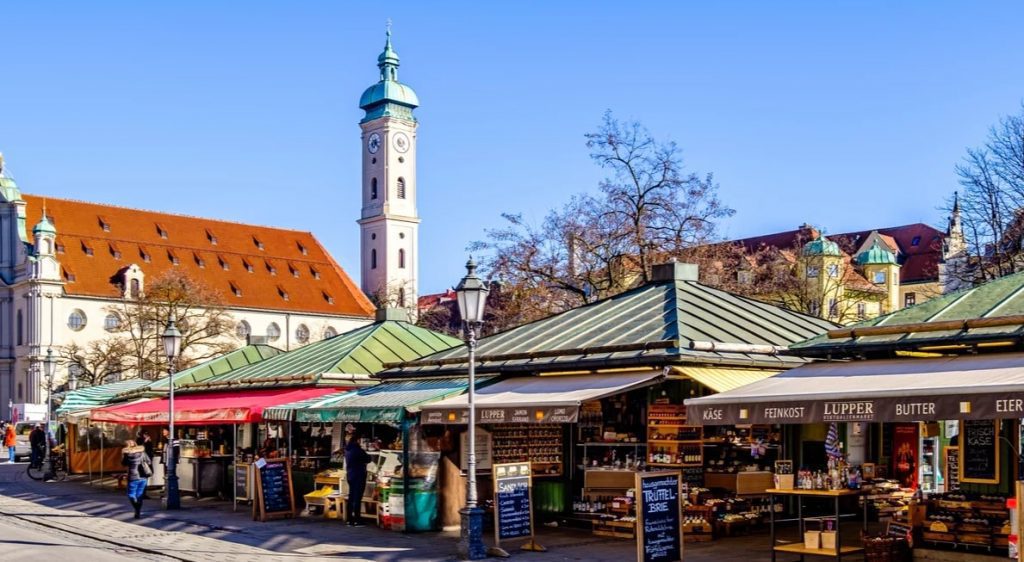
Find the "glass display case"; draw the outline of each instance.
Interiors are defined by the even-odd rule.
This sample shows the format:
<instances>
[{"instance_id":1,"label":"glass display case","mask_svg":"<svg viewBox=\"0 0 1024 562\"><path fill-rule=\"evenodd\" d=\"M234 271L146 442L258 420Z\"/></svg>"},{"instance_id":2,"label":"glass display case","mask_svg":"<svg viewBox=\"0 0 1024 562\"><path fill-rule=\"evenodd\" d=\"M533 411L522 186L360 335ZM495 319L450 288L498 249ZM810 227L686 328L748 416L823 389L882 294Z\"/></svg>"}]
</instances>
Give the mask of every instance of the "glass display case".
<instances>
[{"instance_id":1,"label":"glass display case","mask_svg":"<svg viewBox=\"0 0 1024 562\"><path fill-rule=\"evenodd\" d=\"M212 456L212 446L210 440L206 439L183 439L179 441L180 447L180 458L208 458Z\"/></svg>"}]
</instances>

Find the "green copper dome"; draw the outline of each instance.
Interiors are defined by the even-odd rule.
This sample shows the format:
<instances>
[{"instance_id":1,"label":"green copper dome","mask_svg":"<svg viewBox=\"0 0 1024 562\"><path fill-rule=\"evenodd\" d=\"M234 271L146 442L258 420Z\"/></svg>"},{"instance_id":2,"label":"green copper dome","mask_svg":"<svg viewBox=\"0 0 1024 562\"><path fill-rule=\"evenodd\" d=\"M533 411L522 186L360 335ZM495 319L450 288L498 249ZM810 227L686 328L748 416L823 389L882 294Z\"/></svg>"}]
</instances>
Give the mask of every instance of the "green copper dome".
<instances>
[{"instance_id":1,"label":"green copper dome","mask_svg":"<svg viewBox=\"0 0 1024 562\"><path fill-rule=\"evenodd\" d=\"M21 200L21 195L17 185L13 178L10 177L5 174L4 163L4 159L2 154L0 154L0 197L3 201L10 202Z\"/></svg>"},{"instance_id":2,"label":"green copper dome","mask_svg":"<svg viewBox=\"0 0 1024 562\"><path fill-rule=\"evenodd\" d=\"M398 117L415 121L411 110L419 106L418 97L412 88L398 81L399 57L392 47L391 42L391 33L388 29L385 48L378 58L378 66L380 70L380 81L366 89L360 99L359 108L366 110L366 115L362 121L364 122L386 116Z\"/></svg>"},{"instance_id":3,"label":"green copper dome","mask_svg":"<svg viewBox=\"0 0 1024 562\"><path fill-rule=\"evenodd\" d=\"M841 256L842 254L837 243L829 240L823 236L820 236L816 239L811 241L804 245L802 252L804 256Z\"/></svg>"},{"instance_id":4,"label":"green copper dome","mask_svg":"<svg viewBox=\"0 0 1024 562\"><path fill-rule=\"evenodd\" d=\"M880 246L878 240L875 240L871 248L867 251L857 256L856 261L857 265L893 265L898 264L894 253Z\"/></svg>"},{"instance_id":5,"label":"green copper dome","mask_svg":"<svg viewBox=\"0 0 1024 562\"><path fill-rule=\"evenodd\" d=\"M44 213L40 221L34 226L32 231L34 235L43 233L47 233L51 234L56 235L56 230L55 226L49 219L46 215L44 210Z\"/></svg>"}]
</instances>

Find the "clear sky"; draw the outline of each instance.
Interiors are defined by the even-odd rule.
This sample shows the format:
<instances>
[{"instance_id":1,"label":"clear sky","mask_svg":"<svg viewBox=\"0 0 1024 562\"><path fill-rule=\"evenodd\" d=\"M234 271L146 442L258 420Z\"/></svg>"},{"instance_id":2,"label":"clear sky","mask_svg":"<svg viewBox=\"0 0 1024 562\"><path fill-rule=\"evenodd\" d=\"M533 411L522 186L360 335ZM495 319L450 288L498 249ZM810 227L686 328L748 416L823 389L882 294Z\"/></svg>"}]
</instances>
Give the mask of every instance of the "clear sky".
<instances>
[{"instance_id":1,"label":"clear sky","mask_svg":"<svg viewBox=\"0 0 1024 562\"><path fill-rule=\"evenodd\" d=\"M1024 94L1024 2L465 2L143 2L89 2L3 2L0 13L0 148L24 192L313 231L354 278L358 278L358 230L360 167L358 95L377 80L376 58L383 45L384 21L394 19L394 45L401 58L400 78L419 94L419 208L421 216L421 293L440 291L462 277L467 244L500 223L500 212L521 212L535 222L574 193L594 189L601 174L589 160L582 135L596 127L605 109L646 124L656 135L678 141L690 170L716 173L723 200L738 212L722 229L731 238L792 229L807 221L834 232L919 222L945 223L938 208L957 186L954 167L967 146L979 145L999 115L1018 111Z\"/></svg>"}]
</instances>

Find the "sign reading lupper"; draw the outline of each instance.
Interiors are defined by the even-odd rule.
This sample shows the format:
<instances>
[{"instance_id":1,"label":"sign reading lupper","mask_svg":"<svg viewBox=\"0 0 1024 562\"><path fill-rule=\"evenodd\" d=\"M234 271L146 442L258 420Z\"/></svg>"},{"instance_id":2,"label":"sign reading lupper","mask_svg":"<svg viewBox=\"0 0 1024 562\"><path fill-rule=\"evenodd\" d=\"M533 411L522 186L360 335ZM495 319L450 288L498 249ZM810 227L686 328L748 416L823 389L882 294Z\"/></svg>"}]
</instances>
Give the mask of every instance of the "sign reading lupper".
<instances>
[{"instance_id":1,"label":"sign reading lupper","mask_svg":"<svg viewBox=\"0 0 1024 562\"><path fill-rule=\"evenodd\" d=\"M966 420L962 422L959 437L959 456L960 482L994 484L999 482L999 464L1000 460L999 441L999 420Z\"/></svg>"},{"instance_id":2,"label":"sign reading lupper","mask_svg":"<svg viewBox=\"0 0 1024 562\"><path fill-rule=\"evenodd\" d=\"M476 411L476 422L482 424L565 423L575 423L578 419L579 406L531 406L509 407L487 407L477 406ZM425 408L421 416L421 423L428 424L468 424L468 408L459 407L450 409L429 409Z\"/></svg>"},{"instance_id":3,"label":"sign reading lupper","mask_svg":"<svg viewBox=\"0 0 1024 562\"><path fill-rule=\"evenodd\" d=\"M637 473L635 487L636 493L638 562L677 562L683 559L683 541L680 503L682 480L679 471L658 471L654 472Z\"/></svg>"},{"instance_id":4,"label":"sign reading lupper","mask_svg":"<svg viewBox=\"0 0 1024 562\"><path fill-rule=\"evenodd\" d=\"M1024 417L1024 393L961 394L953 395L884 397L865 399L833 400L797 400L724 403L702 403L698 400L687 404L690 423L706 425L757 424L796 424L830 422L911 422L941 420L977 420Z\"/></svg>"}]
</instances>

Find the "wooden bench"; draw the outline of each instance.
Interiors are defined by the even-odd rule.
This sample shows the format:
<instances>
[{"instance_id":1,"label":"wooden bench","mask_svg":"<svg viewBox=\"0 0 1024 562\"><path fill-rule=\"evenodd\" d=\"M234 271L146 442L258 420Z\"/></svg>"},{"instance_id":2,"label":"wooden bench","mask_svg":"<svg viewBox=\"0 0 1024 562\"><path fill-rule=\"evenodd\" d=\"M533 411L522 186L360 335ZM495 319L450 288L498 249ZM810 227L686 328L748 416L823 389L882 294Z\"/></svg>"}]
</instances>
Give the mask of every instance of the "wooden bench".
<instances>
[{"instance_id":1,"label":"wooden bench","mask_svg":"<svg viewBox=\"0 0 1024 562\"><path fill-rule=\"evenodd\" d=\"M360 513L362 517L374 520L380 526L380 510L379 501L371 499L362 498ZM329 496L327 499L328 502L333 503L333 506L329 505L327 509L336 509L339 514L339 519L345 520L347 498L340 495L336 496Z\"/></svg>"}]
</instances>

